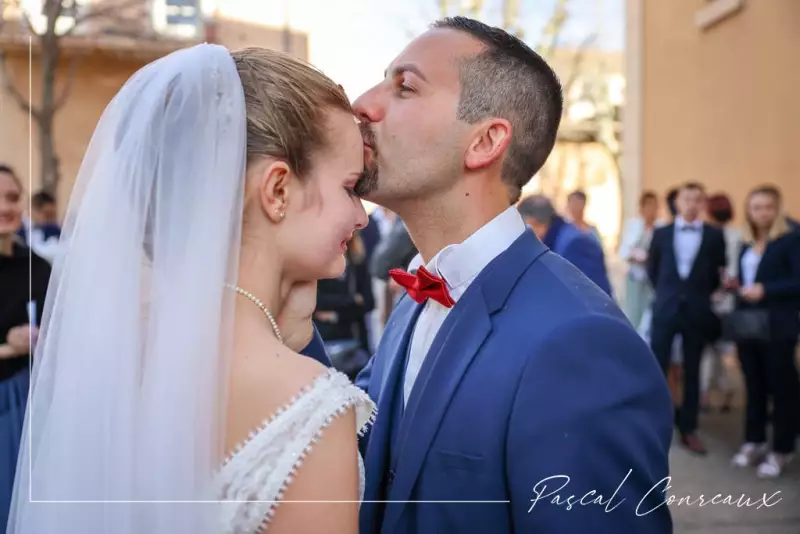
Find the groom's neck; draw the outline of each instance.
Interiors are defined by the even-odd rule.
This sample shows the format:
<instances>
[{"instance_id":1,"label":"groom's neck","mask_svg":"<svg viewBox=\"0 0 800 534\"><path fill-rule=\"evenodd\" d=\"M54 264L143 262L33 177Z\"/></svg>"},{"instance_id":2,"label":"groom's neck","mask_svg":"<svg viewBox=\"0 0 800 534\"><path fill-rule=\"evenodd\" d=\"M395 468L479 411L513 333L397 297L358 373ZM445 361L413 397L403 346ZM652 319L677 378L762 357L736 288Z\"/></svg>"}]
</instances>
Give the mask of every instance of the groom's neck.
<instances>
[{"instance_id":1,"label":"groom's neck","mask_svg":"<svg viewBox=\"0 0 800 534\"><path fill-rule=\"evenodd\" d=\"M441 250L450 245L461 243L478 230L508 208L508 197L504 191L499 194L487 192L476 193L463 191L451 191L444 195L430 197L407 202L405 206L396 211L407 226L410 236L425 262L429 261Z\"/></svg>"}]
</instances>

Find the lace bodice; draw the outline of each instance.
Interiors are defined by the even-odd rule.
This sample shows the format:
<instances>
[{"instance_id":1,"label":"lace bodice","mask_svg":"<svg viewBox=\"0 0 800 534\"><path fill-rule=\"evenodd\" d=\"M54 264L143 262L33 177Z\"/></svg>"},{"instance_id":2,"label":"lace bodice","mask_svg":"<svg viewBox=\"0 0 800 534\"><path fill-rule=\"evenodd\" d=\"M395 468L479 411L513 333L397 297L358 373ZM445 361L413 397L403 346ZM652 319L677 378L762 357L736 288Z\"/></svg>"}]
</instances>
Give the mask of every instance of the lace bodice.
<instances>
[{"instance_id":1,"label":"lace bodice","mask_svg":"<svg viewBox=\"0 0 800 534\"><path fill-rule=\"evenodd\" d=\"M306 456L331 422L350 408L354 408L359 436L363 434L375 416L375 406L366 393L354 386L344 374L332 369L317 378L238 446L221 468L215 479L219 499L227 502L221 505L221 532L228 534L252 534L265 532L286 489ZM363 462L359 454L360 499L363 499L364 483Z\"/></svg>"}]
</instances>

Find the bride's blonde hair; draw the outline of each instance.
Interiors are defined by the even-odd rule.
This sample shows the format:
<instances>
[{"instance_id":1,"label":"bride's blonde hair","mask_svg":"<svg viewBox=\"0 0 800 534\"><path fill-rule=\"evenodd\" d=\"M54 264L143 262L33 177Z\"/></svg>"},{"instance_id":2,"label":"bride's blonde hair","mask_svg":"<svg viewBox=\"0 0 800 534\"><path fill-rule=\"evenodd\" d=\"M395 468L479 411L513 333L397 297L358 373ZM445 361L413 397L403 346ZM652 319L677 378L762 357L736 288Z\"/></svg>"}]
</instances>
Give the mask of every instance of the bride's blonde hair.
<instances>
[{"instance_id":1,"label":"bride's blonde hair","mask_svg":"<svg viewBox=\"0 0 800 534\"><path fill-rule=\"evenodd\" d=\"M322 73L303 61L283 52L260 48L247 48L232 53L244 91L247 121L247 159L248 165L264 157L272 157L286 161L293 171L302 178L310 169L311 153L328 145L326 115L335 109L352 113L351 106L342 88Z\"/></svg>"}]
</instances>

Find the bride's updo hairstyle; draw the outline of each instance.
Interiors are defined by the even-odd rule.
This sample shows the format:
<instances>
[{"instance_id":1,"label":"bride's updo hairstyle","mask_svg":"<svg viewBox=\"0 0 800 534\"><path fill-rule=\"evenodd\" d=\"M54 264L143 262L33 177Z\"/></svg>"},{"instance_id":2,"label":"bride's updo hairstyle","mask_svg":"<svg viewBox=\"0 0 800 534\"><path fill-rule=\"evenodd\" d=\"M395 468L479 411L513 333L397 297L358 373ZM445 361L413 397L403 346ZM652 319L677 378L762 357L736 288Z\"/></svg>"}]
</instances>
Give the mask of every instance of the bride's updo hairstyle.
<instances>
[{"instance_id":1,"label":"bride's updo hairstyle","mask_svg":"<svg viewBox=\"0 0 800 534\"><path fill-rule=\"evenodd\" d=\"M247 160L248 166L258 161L263 157L271 157L285 161L296 175L303 177L310 171L312 153L326 146L329 141L326 130L326 115L336 109L352 114L349 101L342 89L323 74L305 62L282 52L259 48L248 48L232 53L243 87L247 120Z\"/></svg>"}]
</instances>

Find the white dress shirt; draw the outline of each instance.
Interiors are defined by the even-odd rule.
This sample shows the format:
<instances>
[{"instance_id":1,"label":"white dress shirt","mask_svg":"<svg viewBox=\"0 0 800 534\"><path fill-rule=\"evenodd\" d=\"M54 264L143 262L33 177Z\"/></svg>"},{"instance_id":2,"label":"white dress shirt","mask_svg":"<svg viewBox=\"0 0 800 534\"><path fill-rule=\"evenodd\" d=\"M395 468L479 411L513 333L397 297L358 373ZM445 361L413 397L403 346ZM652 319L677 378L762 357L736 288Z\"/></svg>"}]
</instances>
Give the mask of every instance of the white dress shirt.
<instances>
[{"instance_id":1,"label":"white dress shirt","mask_svg":"<svg viewBox=\"0 0 800 534\"><path fill-rule=\"evenodd\" d=\"M691 271L702 241L703 225L702 221L696 220L691 223L687 222L680 216L676 218L674 232L674 249L679 276L683 279L687 279Z\"/></svg>"},{"instance_id":2,"label":"white dress shirt","mask_svg":"<svg viewBox=\"0 0 800 534\"><path fill-rule=\"evenodd\" d=\"M742 274L742 285L746 288L752 287L755 283L757 271L762 257L752 246L742 256L741 262Z\"/></svg>"},{"instance_id":3,"label":"white dress shirt","mask_svg":"<svg viewBox=\"0 0 800 534\"><path fill-rule=\"evenodd\" d=\"M506 250L527 229L515 206L511 206L506 210L482 227L460 244L447 246L434 256L425 268L444 279L451 297L457 303L470 284L491 261ZM407 403L417 376L436 335L452 308L448 308L429 298L414 327L404 380L404 405ZM422 257L418 254L410 263L408 271L416 270L422 263Z\"/></svg>"}]
</instances>

